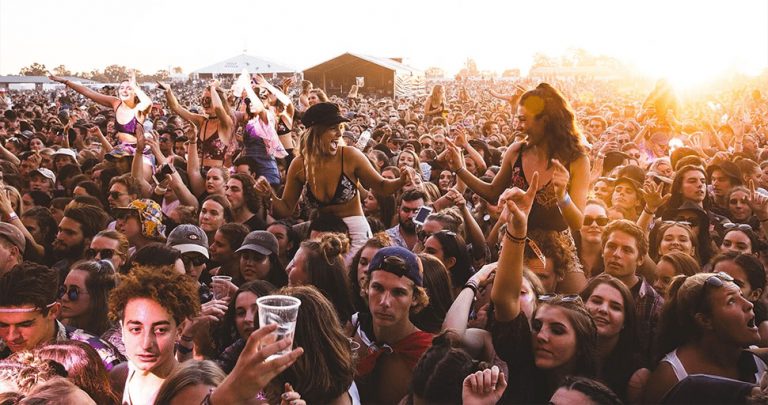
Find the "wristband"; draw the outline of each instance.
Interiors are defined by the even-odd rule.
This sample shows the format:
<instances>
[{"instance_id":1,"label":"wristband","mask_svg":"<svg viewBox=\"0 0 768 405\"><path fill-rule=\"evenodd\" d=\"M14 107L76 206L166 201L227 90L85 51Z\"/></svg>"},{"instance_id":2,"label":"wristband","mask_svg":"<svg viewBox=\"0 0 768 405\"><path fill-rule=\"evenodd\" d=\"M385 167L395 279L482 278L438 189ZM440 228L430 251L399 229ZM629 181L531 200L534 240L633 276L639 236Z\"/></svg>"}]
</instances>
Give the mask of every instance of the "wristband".
<instances>
[{"instance_id":1,"label":"wristband","mask_svg":"<svg viewBox=\"0 0 768 405\"><path fill-rule=\"evenodd\" d=\"M644 206L643 211L652 216L656 215L655 214L655 210L654 212L649 211L646 206L645 208Z\"/></svg>"},{"instance_id":2,"label":"wristband","mask_svg":"<svg viewBox=\"0 0 768 405\"><path fill-rule=\"evenodd\" d=\"M455 171L455 175L456 174L458 175L462 170L466 170L466 168L465 167L461 167Z\"/></svg>"},{"instance_id":3,"label":"wristband","mask_svg":"<svg viewBox=\"0 0 768 405\"><path fill-rule=\"evenodd\" d=\"M479 286L475 280L469 279L465 284L462 289L468 289L472 290L474 296L476 296L478 292Z\"/></svg>"},{"instance_id":4,"label":"wristband","mask_svg":"<svg viewBox=\"0 0 768 405\"><path fill-rule=\"evenodd\" d=\"M564 198L556 203L560 209L568 207L571 203L572 201L570 195L567 193L566 193Z\"/></svg>"},{"instance_id":5,"label":"wristband","mask_svg":"<svg viewBox=\"0 0 768 405\"><path fill-rule=\"evenodd\" d=\"M161 187L158 184L155 188L155 192L158 194L165 194L168 190L167 188Z\"/></svg>"},{"instance_id":6,"label":"wristband","mask_svg":"<svg viewBox=\"0 0 768 405\"><path fill-rule=\"evenodd\" d=\"M527 236L523 237L517 237L513 235L507 230L505 230L506 237L511 241L518 244L523 244L527 241Z\"/></svg>"},{"instance_id":7,"label":"wristband","mask_svg":"<svg viewBox=\"0 0 768 405\"><path fill-rule=\"evenodd\" d=\"M19 219L18 215L14 212L12 210L8 216L8 222L15 221L13 220Z\"/></svg>"}]
</instances>

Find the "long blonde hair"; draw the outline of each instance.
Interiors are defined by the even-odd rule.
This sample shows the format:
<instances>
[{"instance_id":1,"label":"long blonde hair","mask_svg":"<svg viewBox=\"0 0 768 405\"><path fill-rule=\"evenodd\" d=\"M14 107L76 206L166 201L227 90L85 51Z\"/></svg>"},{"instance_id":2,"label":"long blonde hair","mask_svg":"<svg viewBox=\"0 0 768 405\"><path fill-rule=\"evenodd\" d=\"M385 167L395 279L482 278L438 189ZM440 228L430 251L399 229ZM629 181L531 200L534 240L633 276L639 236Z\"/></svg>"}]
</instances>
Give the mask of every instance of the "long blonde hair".
<instances>
[{"instance_id":1,"label":"long blonde hair","mask_svg":"<svg viewBox=\"0 0 768 405\"><path fill-rule=\"evenodd\" d=\"M315 172L313 163L321 154L321 149L320 138L332 125L323 125L317 124L305 130L300 137L300 142L298 156L302 158L303 162L303 168L305 176L305 182L309 184L310 180L315 178ZM341 147L345 146L343 137L338 141ZM340 131L343 132L344 130L343 124L337 124L340 125Z\"/></svg>"}]
</instances>

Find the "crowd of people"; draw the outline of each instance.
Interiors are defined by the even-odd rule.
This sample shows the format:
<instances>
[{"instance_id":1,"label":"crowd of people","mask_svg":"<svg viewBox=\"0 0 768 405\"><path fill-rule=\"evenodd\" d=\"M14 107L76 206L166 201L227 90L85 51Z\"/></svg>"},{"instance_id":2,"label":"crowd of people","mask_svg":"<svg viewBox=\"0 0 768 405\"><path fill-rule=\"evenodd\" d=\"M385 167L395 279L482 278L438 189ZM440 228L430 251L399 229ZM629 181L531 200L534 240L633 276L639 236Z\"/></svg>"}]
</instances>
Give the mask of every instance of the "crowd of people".
<instances>
[{"instance_id":1,"label":"crowd of people","mask_svg":"<svg viewBox=\"0 0 768 405\"><path fill-rule=\"evenodd\" d=\"M134 78L97 90L54 76L55 90L0 92L0 97L0 404L74 403L129 404L326 403L330 404L509 403L768 403L768 301L765 294L768 259L768 107L764 98L765 82L734 82L709 94L682 99L662 80L652 88L593 80L493 81L460 78L430 85L429 95L381 97L354 87L349 94L329 96L309 82L258 76L221 80L138 84ZM272 295L291 296L301 301L293 338L276 339L276 325L260 325L258 298Z\"/></svg>"}]
</instances>

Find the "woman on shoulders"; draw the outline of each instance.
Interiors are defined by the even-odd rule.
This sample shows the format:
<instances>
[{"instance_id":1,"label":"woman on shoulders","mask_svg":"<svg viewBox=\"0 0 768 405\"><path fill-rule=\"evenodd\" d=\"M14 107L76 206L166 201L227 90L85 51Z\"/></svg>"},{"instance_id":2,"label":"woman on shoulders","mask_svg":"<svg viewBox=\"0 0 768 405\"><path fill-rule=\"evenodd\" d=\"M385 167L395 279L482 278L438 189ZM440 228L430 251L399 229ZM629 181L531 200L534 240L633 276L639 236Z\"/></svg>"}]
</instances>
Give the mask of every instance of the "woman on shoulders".
<instances>
[{"instance_id":1,"label":"woman on shoulders","mask_svg":"<svg viewBox=\"0 0 768 405\"><path fill-rule=\"evenodd\" d=\"M298 204L299 198L303 193L304 200L312 208L318 210L321 215L332 215L342 218L348 226L352 243L351 255L372 236L370 228L364 215L358 188L360 184L378 194L383 195L394 194L418 175L412 169L408 169L399 179L384 179L374 168L365 155L354 147L344 146L341 136L343 131L342 123L350 121L341 115L338 105L331 103L319 103L309 108L301 119L307 129L302 136L298 156L292 161L288 171L287 180L282 196L277 196L266 178L260 176L255 188L263 195L269 195L272 199L273 217L280 218L291 216Z\"/></svg>"}]
</instances>

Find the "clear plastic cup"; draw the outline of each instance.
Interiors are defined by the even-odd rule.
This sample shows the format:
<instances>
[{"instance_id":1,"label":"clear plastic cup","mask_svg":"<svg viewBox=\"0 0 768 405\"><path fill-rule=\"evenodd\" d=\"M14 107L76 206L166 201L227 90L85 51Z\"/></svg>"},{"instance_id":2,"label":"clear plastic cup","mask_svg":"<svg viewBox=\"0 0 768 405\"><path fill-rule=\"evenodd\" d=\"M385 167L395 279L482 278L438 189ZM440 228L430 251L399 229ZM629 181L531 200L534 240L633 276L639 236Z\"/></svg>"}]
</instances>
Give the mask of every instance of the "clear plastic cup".
<instances>
[{"instance_id":1,"label":"clear plastic cup","mask_svg":"<svg viewBox=\"0 0 768 405\"><path fill-rule=\"evenodd\" d=\"M229 286L225 283L217 283L216 281L232 282L232 277L228 276L212 276L212 286L213 296L215 300L221 300L225 298L229 295Z\"/></svg>"},{"instance_id":2,"label":"clear plastic cup","mask_svg":"<svg viewBox=\"0 0 768 405\"><path fill-rule=\"evenodd\" d=\"M295 297L279 295L269 295L257 299L258 313L260 328L272 324L278 324L276 331L263 339L260 345L262 347L283 339L289 338L293 339L294 335L299 308L301 301ZM293 349L293 345L268 357L268 360L287 354Z\"/></svg>"}]
</instances>

